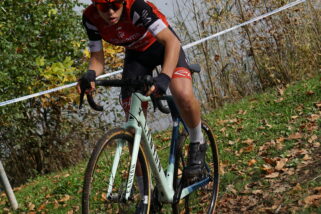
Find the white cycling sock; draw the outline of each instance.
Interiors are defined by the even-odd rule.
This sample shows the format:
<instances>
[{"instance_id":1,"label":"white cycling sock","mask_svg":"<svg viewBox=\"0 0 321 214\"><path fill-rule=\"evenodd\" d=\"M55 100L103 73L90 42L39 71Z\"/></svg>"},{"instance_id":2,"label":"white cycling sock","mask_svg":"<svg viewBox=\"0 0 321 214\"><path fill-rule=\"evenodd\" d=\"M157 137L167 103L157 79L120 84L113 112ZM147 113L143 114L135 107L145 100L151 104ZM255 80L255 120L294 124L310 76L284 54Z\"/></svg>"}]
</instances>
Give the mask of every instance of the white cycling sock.
<instances>
[{"instance_id":1,"label":"white cycling sock","mask_svg":"<svg viewBox=\"0 0 321 214\"><path fill-rule=\"evenodd\" d=\"M193 142L199 142L200 144L204 144L204 140L203 135L201 128L201 122L194 128L189 128L188 126L188 129L190 137L190 141Z\"/></svg>"},{"instance_id":2,"label":"white cycling sock","mask_svg":"<svg viewBox=\"0 0 321 214\"><path fill-rule=\"evenodd\" d=\"M144 187L143 176L136 176L138 186L141 198L143 201L144 193Z\"/></svg>"}]
</instances>

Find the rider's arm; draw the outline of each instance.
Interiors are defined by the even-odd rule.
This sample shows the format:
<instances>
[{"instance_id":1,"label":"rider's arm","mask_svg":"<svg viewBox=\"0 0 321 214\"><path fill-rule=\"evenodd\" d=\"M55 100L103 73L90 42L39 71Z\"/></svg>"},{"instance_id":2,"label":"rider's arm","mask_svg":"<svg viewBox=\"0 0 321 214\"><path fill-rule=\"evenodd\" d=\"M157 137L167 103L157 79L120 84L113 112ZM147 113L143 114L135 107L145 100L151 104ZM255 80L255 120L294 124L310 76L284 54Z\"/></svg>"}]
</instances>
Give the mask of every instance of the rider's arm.
<instances>
[{"instance_id":1,"label":"rider's arm","mask_svg":"<svg viewBox=\"0 0 321 214\"><path fill-rule=\"evenodd\" d=\"M89 65L88 70L94 70L96 72L96 76L98 76L102 74L104 70L104 54L103 49L97 52L91 52L90 54Z\"/></svg>"},{"instance_id":2,"label":"rider's arm","mask_svg":"<svg viewBox=\"0 0 321 214\"><path fill-rule=\"evenodd\" d=\"M89 93L95 89L95 84L94 80L96 76L98 76L102 74L104 70L104 54L103 50L102 39L99 33L97 28L87 19L85 15L83 15L83 25L86 30L88 36L89 42L90 56L89 63L88 72L83 75L79 80L77 85L77 89L78 93L81 93L81 86L80 82L84 80L81 79L88 79L86 80L91 82L90 83L91 88L87 90L86 89L86 93ZM92 70L93 72L94 70L94 76L93 74Z\"/></svg>"},{"instance_id":3,"label":"rider's arm","mask_svg":"<svg viewBox=\"0 0 321 214\"><path fill-rule=\"evenodd\" d=\"M166 19L154 5L143 0L135 0L131 8L131 13L133 16L133 24L138 25L142 25L151 33L152 33L157 40L164 45L165 50L164 59L162 67L162 72L159 76L154 79L156 85L147 93L148 95L153 92L155 88L162 89L160 90L163 94L167 88L173 73L177 65L179 57L180 47L180 43L178 39L174 34L168 27Z\"/></svg>"},{"instance_id":4,"label":"rider's arm","mask_svg":"<svg viewBox=\"0 0 321 214\"><path fill-rule=\"evenodd\" d=\"M165 28L155 36L158 41L163 44L165 48L165 52L164 59L162 67L162 73L164 73L170 77L171 78L174 71L177 65L179 56L180 49L181 45L179 40L169 28Z\"/></svg>"},{"instance_id":5,"label":"rider's arm","mask_svg":"<svg viewBox=\"0 0 321 214\"><path fill-rule=\"evenodd\" d=\"M89 66L88 70L93 70L96 72L96 76L98 76L102 74L104 69L104 57L102 41L101 35L99 33L97 27L90 22L88 18L84 15L83 16L83 25L86 30L89 41L89 47L90 53Z\"/></svg>"},{"instance_id":6,"label":"rider's arm","mask_svg":"<svg viewBox=\"0 0 321 214\"><path fill-rule=\"evenodd\" d=\"M133 24L137 25L142 25L151 33L152 33L157 40L164 45L165 49L165 53L164 60L162 67L162 73L166 74L167 76L171 78L177 64L180 50L180 43L178 39L174 34L168 27L168 24L164 15L152 4L143 0L135 0L131 8L131 13L133 17Z\"/></svg>"},{"instance_id":7,"label":"rider's arm","mask_svg":"<svg viewBox=\"0 0 321 214\"><path fill-rule=\"evenodd\" d=\"M166 27L160 32L155 36L158 41L164 45L165 49L164 59L162 67L162 72L160 73L166 74L161 77L161 75L158 76L159 81L156 81L154 87L153 85L147 93L147 95L149 95L154 92L156 88L161 87L159 88L164 88L162 93L165 93L166 89L167 88L173 73L177 65L179 57L180 48L181 46L179 41L177 38L168 27ZM158 86L156 85L159 84Z\"/></svg>"}]
</instances>

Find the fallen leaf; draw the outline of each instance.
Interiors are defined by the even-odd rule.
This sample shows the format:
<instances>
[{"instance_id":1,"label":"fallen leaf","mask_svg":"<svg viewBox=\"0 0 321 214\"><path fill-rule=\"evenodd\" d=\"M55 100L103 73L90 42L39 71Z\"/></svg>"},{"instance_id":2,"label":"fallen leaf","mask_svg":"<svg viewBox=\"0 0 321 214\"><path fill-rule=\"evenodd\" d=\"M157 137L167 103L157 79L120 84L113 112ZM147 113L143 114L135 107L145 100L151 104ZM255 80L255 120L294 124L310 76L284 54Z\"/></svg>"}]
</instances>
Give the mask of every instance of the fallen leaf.
<instances>
[{"instance_id":1,"label":"fallen leaf","mask_svg":"<svg viewBox=\"0 0 321 214\"><path fill-rule=\"evenodd\" d=\"M257 161L254 159L253 159L248 162L248 166L252 166L256 164Z\"/></svg>"},{"instance_id":2,"label":"fallen leaf","mask_svg":"<svg viewBox=\"0 0 321 214\"><path fill-rule=\"evenodd\" d=\"M101 196L101 201L105 201L107 198L107 193L102 193Z\"/></svg>"},{"instance_id":3,"label":"fallen leaf","mask_svg":"<svg viewBox=\"0 0 321 214\"><path fill-rule=\"evenodd\" d=\"M220 128L220 132L224 133L226 130L226 128L224 126L221 130Z\"/></svg>"},{"instance_id":4,"label":"fallen leaf","mask_svg":"<svg viewBox=\"0 0 321 214\"><path fill-rule=\"evenodd\" d=\"M316 107L321 109L321 100L320 102L314 103L314 104Z\"/></svg>"},{"instance_id":5,"label":"fallen leaf","mask_svg":"<svg viewBox=\"0 0 321 214\"><path fill-rule=\"evenodd\" d=\"M262 194L264 192L261 190L253 190L252 193L256 195L258 194Z\"/></svg>"},{"instance_id":6,"label":"fallen leaf","mask_svg":"<svg viewBox=\"0 0 321 214\"><path fill-rule=\"evenodd\" d=\"M297 111L302 112L304 108L304 106L305 105L301 104L299 105L294 109Z\"/></svg>"},{"instance_id":7,"label":"fallen leaf","mask_svg":"<svg viewBox=\"0 0 321 214\"><path fill-rule=\"evenodd\" d=\"M287 139L291 140L294 139L301 139L302 138L302 134L298 132L297 133L291 134Z\"/></svg>"},{"instance_id":8,"label":"fallen leaf","mask_svg":"<svg viewBox=\"0 0 321 214\"><path fill-rule=\"evenodd\" d=\"M287 158L283 158L278 161L276 163L275 169L279 171L282 170L288 160Z\"/></svg>"},{"instance_id":9,"label":"fallen leaf","mask_svg":"<svg viewBox=\"0 0 321 214\"><path fill-rule=\"evenodd\" d=\"M308 196L304 199L304 203L307 204L312 204L317 200L321 199L321 194L319 195L314 195Z\"/></svg>"},{"instance_id":10,"label":"fallen leaf","mask_svg":"<svg viewBox=\"0 0 321 214\"><path fill-rule=\"evenodd\" d=\"M308 96L314 95L314 91L310 90L306 92L306 95L310 95Z\"/></svg>"},{"instance_id":11,"label":"fallen leaf","mask_svg":"<svg viewBox=\"0 0 321 214\"><path fill-rule=\"evenodd\" d=\"M28 204L28 209L29 211L34 210L35 206L35 205L30 202Z\"/></svg>"},{"instance_id":12,"label":"fallen leaf","mask_svg":"<svg viewBox=\"0 0 321 214\"><path fill-rule=\"evenodd\" d=\"M279 176L279 172L276 172L272 173L268 175L265 176L265 178L277 178Z\"/></svg>"},{"instance_id":13,"label":"fallen leaf","mask_svg":"<svg viewBox=\"0 0 321 214\"><path fill-rule=\"evenodd\" d=\"M67 195L63 195L65 196L58 201L60 202L64 202L69 201L71 197L70 196L66 194Z\"/></svg>"},{"instance_id":14,"label":"fallen leaf","mask_svg":"<svg viewBox=\"0 0 321 214\"><path fill-rule=\"evenodd\" d=\"M263 158L263 160L267 163L271 165L274 165L275 164L275 160L270 158Z\"/></svg>"},{"instance_id":15,"label":"fallen leaf","mask_svg":"<svg viewBox=\"0 0 321 214\"><path fill-rule=\"evenodd\" d=\"M235 144L235 142L234 142L230 140L229 139L228 144L231 145Z\"/></svg>"},{"instance_id":16,"label":"fallen leaf","mask_svg":"<svg viewBox=\"0 0 321 214\"><path fill-rule=\"evenodd\" d=\"M320 117L320 115L316 114L311 114L310 117L310 121L315 121L319 119Z\"/></svg>"},{"instance_id":17,"label":"fallen leaf","mask_svg":"<svg viewBox=\"0 0 321 214\"><path fill-rule=\"evenodd\" d=\"M313 144L313 147L318 148L320 147L320 143L318 142L317 142Z\"/></svg>"},{"instance_id":18,"label":"fallen leaf","mask_svg":"<svg viewBox=\"0 0 321 214\"><path fill-rule=\"evenodd\" d=\"M305 154L303 158L303 160L311 160L312 158L307 154Z\"/></svg>"},{"instance_id":19,"label":"fallen leaf","mask_svg":"<svg viewBox=\"0 0 321 214\"><path fill-rule=\"evenodd\" d=\"M319 187L315 187L313 190L317 192L320 192L321 194L321 186Z\"/></svg>"},{"instance_id":20,"label":"fallen leaf","mask_svg":"<svg viewBox=\"0 0 321 214\"><path fill-rule=\"evenodd\" d=\"M269 124L267 120L263 119L265 120L262 120L262 124L269 128L272 128L273 126Z\"/></svg>"},{"instance_id":21,"label":"fallen leaf","mask_svg":"<svg viewBox=\"0 0 321 214\"><path fill-rule=\"evenodd\" d=\"M245 110L240 110L239 109L238 114L243 115L247 114L247 111Z\"/></svg>"},{"instance_id":22,"label":"fallen leaf","mask_svg":"<svg viewBox=\"0 0 321 214\"><path fill-rule=\"evenodd\" d=\"M39 207L37 211L42 211L46 206L49 202L47 201L43 203L39 206Z\"/></svg>"},{"instance_id":23,"label":"fallen leaf","mask_svg":"<svg viewBox=\"0 0 321 214\"><path fill-rule=\"evenodd\" d=\"M231 192L236 195L237 195L237 191L235 190L234 185L231 184L227 186L226 189L226 190Z\"/></svg>"},{"instance_id":24,"label":"fallen leaf","mask_svg":"<svg viewBox=\"0 0 321 214\"><path fill-rule=\"evenodd\" d=\"M54 209L55 209L59 208L59 204L57 200L54 200Z\"/></svg>"},{"instance_id":25,"label":"fallen leaf","mask_svg":"<svg viewBox=\"0 0 321 214\"><path fill-rule=\"evenodd\" d=\"M296 191L301 191L302 189L301 185L298 183L297 182L296 186L293 187L293 190Z\"/></svg>"},{"instance_id":26,"label":"fallen leaf","mask_svg":"<svg viewBox=\"0 0 321 214\"><path fill-rule=\"evenodd\" d=\"M285 88L281 87L282 88L277 88L278 92L279 95L282 96L284 95Z\"/></svg>"},{"instance_id":27,"label":"fallen leaf","mask_svg":"<svg viewBox=\"0 0 321 214\"><path fill-rule=\"evenodd\" d=\"M253 151L254 147L254 145L251 145L245 148L244 149L245 152L249 152Z\"/></svg>"},{"instance_id":28,"label":"fallen leaf","mask_svg":"<svg viewBox=\"0 0 321 214\"><path fill-rule=\"evenodd\" d=\"M286 191L286 187L285 186L281 186L276 188L272 191L276 193L281 193Z\"/></svg>"},{"instance_id":29,"label":"fallen leaf","mask_svg":"<svg viewBox=\"0 0 321 214\"><path fill-rule=\"evenodd\" d=\"M279 143L283 143L285 140L285 138L283 137L281 137L275 140L277 141L275 142Z\"/></svg>"},{"instance_id":30,"label":"fallen leaf","mask_svg":"<svg viewBox=\"0 0 321 214\"><path fill-rule=\"evenodd\" d=\"M317 135L313 135L309 138L308 142L311 143L318 139Z\"/></svg>"},{"instance_id":31,"label":"fallen leaf","mask_svg":"<svg viewBox=\"0 0 321 214\"><path fill-rule=\"evenodd\" d=\"M252 139L247 139L241 142L248 144L249 144L249 145L253 143L255 141Z\"/></svg>"},{"instance_id":32,"label":"fallen leaf","mask_svg":"<svg viewBox=\"0 0 321 214\"><path fill-rule=\"evenodd\" d=\"M277 103L279 103L283 101L285 99L282 97L274 101Z\"/></svg>"},{"instance_id":33,"label":"fallen leaf","mask_svg":"<svg viewBox=\"0 0 321 214\"><path fill-rule=\"evenodd\" d=\"M256 129L261 130L267 129L263 126L261 126Z\"/></svg>"},{"instance_id":34,"label":"fallen leaf","mask_svg":"<svg viewBox=\"0 0 321 214\"><path fill-rule=\"evenodd\" d=\"M291 119L295 119L299 118L299 116L291 116Z\"/></svg>"}]
</instances>

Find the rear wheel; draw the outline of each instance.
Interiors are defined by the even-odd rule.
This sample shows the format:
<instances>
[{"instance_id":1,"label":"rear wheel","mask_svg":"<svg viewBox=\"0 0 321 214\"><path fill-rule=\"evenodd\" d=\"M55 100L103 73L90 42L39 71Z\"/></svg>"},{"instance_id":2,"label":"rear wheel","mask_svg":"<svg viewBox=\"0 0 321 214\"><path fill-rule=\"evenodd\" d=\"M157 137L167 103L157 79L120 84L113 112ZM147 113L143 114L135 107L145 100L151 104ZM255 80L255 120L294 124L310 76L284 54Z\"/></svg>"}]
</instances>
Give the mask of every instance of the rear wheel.
<instances>
[{"instance_id":1,"label":"rear wheel","mask_svg":"<svg viewBox=\"0 0 321 214\"><path fill-rule=\"evenodd\" d=\"M214 213L217 199L219 183L219 171L218 173L219 162L217 146L215 142L214 137L209 126L204 122L202 122L202 130L204 139L208 146L205 157L206 163L207 172L205 177L210 179L206 185L199 188L185 197L172 206L173 213L177 214L186 213ZM180 137L176 157L174 176L174 186L176 191L181 185L187 186L185 182L181 181L183 173L183 169L186 167L188 154L189 138L187 133L184 130Z\"/></svg>"},{"instance_id":2,"label":"rear wheel","mask_svg":"<svg viewBox=\"0 0 321 214\"><path fill-rule=\"evenodd\" d=\"M86 214L90 213L94 214L99 213L135 213L138 206L142 207L140 203L144 199L145 204L142 213L148 213L150 208L151 193L150 182L151 177L150 173L144 152L140 148L139 151L138 160L139 160L144 186L144 194L140 193L136 177L135 175L132 188L128 200L125 199L126 190L129 174L131 158L131 152L134 139L133 135L129 132L123 129L113 129L106 134L97 144L93 151L86 170L83 187L82 202L82 213ZM119 160L117 169L112 172L115 160Z\"/></svg>"}]
</instances>

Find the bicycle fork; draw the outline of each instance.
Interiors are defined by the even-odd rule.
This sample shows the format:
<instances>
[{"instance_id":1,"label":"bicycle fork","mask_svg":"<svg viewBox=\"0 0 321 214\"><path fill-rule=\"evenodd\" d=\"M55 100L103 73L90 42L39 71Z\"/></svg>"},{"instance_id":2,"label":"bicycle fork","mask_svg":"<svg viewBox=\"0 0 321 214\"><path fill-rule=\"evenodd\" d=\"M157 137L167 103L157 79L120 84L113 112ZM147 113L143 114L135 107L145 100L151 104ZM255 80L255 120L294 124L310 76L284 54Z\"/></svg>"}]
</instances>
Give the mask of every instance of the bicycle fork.
<instances>
[{"instance_id":1,"label":"bicycle fork","mask_svg":"<svg viewBox=\"0 0 321 214\"><path fill-rule=\"evenodd\" d=\"M134 179L136 166L137 162L139 149L139 145L141 137L142 129L140 128L136 128L136 133L135 135L133 147L131 153L131 160L129 174L126 189L126 191L120 194L118 194L112 193L115 177L121 156L124 144L124 142L122 141L117 142L117 147L116 149L112 167L111 174L109 178L109 181L107 193L107 199L114 201L122 201L124 202L128 200L130 196L133 183Z\"/></svg>"}]
</instances>

